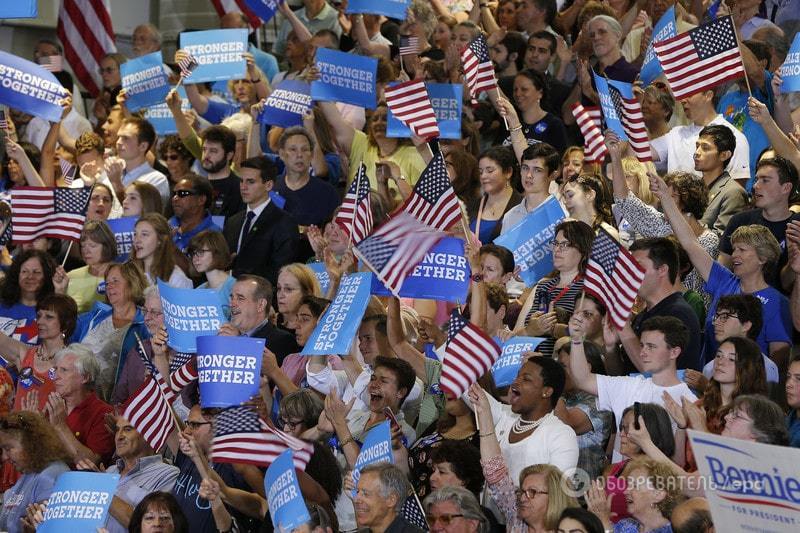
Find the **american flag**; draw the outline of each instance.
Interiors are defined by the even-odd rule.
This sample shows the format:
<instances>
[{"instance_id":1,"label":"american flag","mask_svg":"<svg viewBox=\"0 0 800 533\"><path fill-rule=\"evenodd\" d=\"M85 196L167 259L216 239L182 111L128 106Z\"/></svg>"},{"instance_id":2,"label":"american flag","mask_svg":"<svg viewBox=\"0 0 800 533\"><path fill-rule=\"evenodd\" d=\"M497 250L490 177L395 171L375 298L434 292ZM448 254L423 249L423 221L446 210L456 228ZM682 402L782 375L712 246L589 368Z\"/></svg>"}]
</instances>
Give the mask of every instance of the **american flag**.
<instances>
[{"instance_id":1,"label":"american flag","mask_svg":"<svg viewBox=\"0 0 800 533\"><path fill-rule=\"evenodd\" d=\"M401 35L399 42L399 53L401 56L408 55L413 55L419 53L419 38L415 36L405 35Z\"/></svg>"},{"instance_id":2,"label":"american flag","mask_svg":"<svg viewBox=\"0 0 800 533\"><path fill-rule=\"evenodd\" d=\"M639 100L634 96L631 84L608 79L609 95L625 132L629 143L632 150L640 162L647 162L652 161L651 147Z\"/></svg>"},{"instance_id":3,"label":"american flag","mask_svg":"<svg viewBox=\"0 0 800 533\"><path fill-rule=\"evenodd\" d=\"M392 293L397 296L405 278L422 259L425 255L445 234L421 223L407 212L401 211L377 229L370 235L354 247L353 251L377 276Z\"/></svg>"},{"instance_id":4,"label":"american flag","mask_svg":"<svg viewBox=\"0 0 800 533\"><path fill-rule=\"evenodd\" d=\"M7 132L9 128L9 125L8 121L6 117L6 113L4 110L0 110L0 127L3 131Z\"/></svg>"},{"instance_id":5,"label":"american flag","mask_svg":"<svg viewBox=\"0 0 800 533\"><path fill-rule=\"evenodd\" d=\"M59 163L64 183L68 188L72 184L76 176L77 172L76 166L72 164L68 161L60 158Z\"/></svg>"},{"instance_id":6,"label":"american flag","mask_svg":"<svg viewBox=\"0 0 800 533\"><path fill-rule=\"evenodd\" d=\"M602 113L600 108L593 106L585 107L579 103L572 105L572 112L584 138L584 156L586 161L592 163L602 163L608 153L601 128L602 122Z\"/></svg>"},{"instance_id":7,"label":"american flag","mask_svg":"<svg viewBox=\"0 0 800 533\"><path fill-rule=\"evenodd\" d=\"M344 198L334 221L345 231L350 235L350 240L356 244L362 241L372 231L373 225L370 192L370 185L365 166L362 162L359 169Z\"/></svg>"},{"instance_id":8,"label":"american flag","mask_svg":"<svg viewBox=\"0 0 800 533\"><path fill-rule=\"evenodd\" d=\"M147 354L141 341L138 335L135 334L137 341L137 352L150 376L155 380L168 403L172 403L177 396L168 383L167 383L158 369Z\"/></svg>"},{"instance_id":9,"label":"american flag","mask_svg":"<svg viewBox=\"0 0 800 533\"><path fill-rule=\"evenodd\" d=\"M214 435L211 447L211 457L213 462L245 463L268 467L283 451L290 447L293 451L295 468L304 470L313 452L313 445L308 442L298 439L267 425L250 406L237 406L222 411L214 419Z\"/></svg>"},{"instance_id":10,"label":"american flag","mask_svg":"<svg viewBox=\"0 0 800 533\"><path fill-rule=\"evenodd\" d=\"M165 397L162 389L154 377L151 375L146 377L139 389L128 400L123 411L123 416L128 420L155 451L159 451L166 441L173 428L174 421L168 401Z\"/></svg>"},{"instance_id":11,"label":"american flag","mask_svg":"<svg viewBox=\"0 0 800 533\"><path fill-rule=\"evenodd\" d=\"M424 170L404 206L403 210L411 214L418 220L434 229L441 231L447 231L461 219L460 204L449 179L443 154L439 151Z\"/></svg>"},{"instance_id":12,"label":"american flag","mask_svg":"<svg viewBox=\"0 0 800 533\"><path fill-rule=\"evenodd\" d=\"M79 240L86 216L86 212L91 193L91 188L65 188L29 187L13 187L11 194L12 220L14 227L14 243L22 243L29 242L41 237L48 237L58 239Z\"/></svg>"},{"instance_id":13,"label":"american flag","mask_svg":"<svg viewBox=\"0 0 800 533\"><path fill-rule=\"evenodd\" d=\"M46 70L53 72L59 72L63 70L63 56L57 55L52 56L46 56L40 57L38 63Z\"/></svg>"},{"instance_id":14,"label":"american flag","mask_svg":"<svg viewBox=\"0 0 800 533\"><path fill-rule=\"evenodd\" d=\"M4 246L12 241L12 225L10 221L6 225L6 226L3 232L0 236L0 246Z\"/></svg>"},{"instance_id":15,"label":"american flag","mask_svg":"<svg viewBox=\"0 0 800 533\"><path fill-rule=\"evenodd\" d=\"M594 239L587 264L584 288L586 292L594 295L602 301L608 310L609 315L616 328L621 330L629 318L639 289L644 279L645 270L626 249L621 246L607 231L601 228Z\"/></svg>"},{"instance_id":16,"label":"american flag","mask_svg":"<svg viewBox=\"0 0 800 533\"><path fill-rule=\"evenodd\" d=\"M247 0L211 0L211 2L221 19L226 14L230 12L239 12L244 14L248 21L250 27L254 29L259 27L262 23L260 18L249 8Z\"/></svg>"},{"instance_id":17,"label":"american flag","mask_svg":"<svg viewBox=\"0 0 800 533\"><path fill-rule=\"evenodd\" d=\"M182 78L186 78L190 76L193 71L198 67L198 63L194 57L189 53L184 51L185 56L180 59L177 64L180 70L180 75Z\"/></svg>"},{"instance_id":18,"label":"american flag","mask_svg":"<svg viewBox=\"0 0 800 533\"><path fill-rule=\"evenodd\" d=\"M485 37L481 34L474 38L462 52L461 57L466 80L472 99L477 99L480 94L485 91L490 91L497 88L497 83L495 77L493 64L489 57L489 52Z\"/></svg>"},{"instance_id":19,"label":"american flag","mask_svg":"<svg viewBox=\"0 0 800 533\"><path fill-rule=\"evenodd\" d=\"M385 97L387 105L395 117L411 129L413 134L427 141L440 135L437 120L425 84L423 80L413 80L385 87Z\"/></svg>"},{"instance_id":20,"label":"american flag","mask_svg":"<svg viewBox=\"0 0 800 533\"><path fill-rule=\"evenodd\" d=\"M454 309L451 314L445 351L440 380L440 388L450 397L459 398L474 383L490 369L501 353L501 348L481 329L465 320L458 310Z\"/></svg>"},{"instance_id":21,"label":"american flag","mask_svg":"<svg viewBox=\"0 0 800 533\"><path fill-rule=\"evenodd\" d=\"M729 15L707 23L671 38L653 43L655 50L676 100L681 100L725 82L746 75L740 52L733 22Z\"/></svg>"},{"instance_id":22,"label":"american flag","mask_svg":"<svg viewBox=\"0 0 800 533\"><path fill-rule=\"evenodd\" d=\"M194 381L198 379L198 374L196 364L196 359L193 357L172 372L169 377L169 387L173 390L176 395L181 393L183 389Z\"/></svg>"},{"instance_id":23,"label":"american flag","mask_svg":"<svg viewBox=\"0 0 800 533\"><path fill-rule=\"evenodd\" d=\"M81 84L92 96L97 96L102 86L102 79L99 71L101 59L108 54L116 51L114 40L114 32L111 21L109 0L62 0L57 25L57 36L64 46L64 56Z\"/></svg>"},{"instance_id":24,"label":"american flag","mask_svg":"<svg viewBox=\"0 0 800 533\"><path fill-rule=\"evenodd\" d=\"M423 508L413 488L411 492L407 497L401 509L401 515L406 522L415 526L425 531L429 531L429 529Z\"/></svg>"}]
</instances>

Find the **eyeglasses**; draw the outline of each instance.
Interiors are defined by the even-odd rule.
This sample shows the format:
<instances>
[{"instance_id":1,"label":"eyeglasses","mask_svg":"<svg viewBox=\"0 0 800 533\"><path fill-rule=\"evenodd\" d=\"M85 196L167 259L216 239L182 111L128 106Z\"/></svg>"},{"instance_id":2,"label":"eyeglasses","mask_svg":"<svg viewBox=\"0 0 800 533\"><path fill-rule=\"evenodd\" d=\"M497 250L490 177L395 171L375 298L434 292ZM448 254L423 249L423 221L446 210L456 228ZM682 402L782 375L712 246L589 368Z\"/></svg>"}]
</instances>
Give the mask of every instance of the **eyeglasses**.
<instances>
[{"instance_id":1,"label":"eyeglasses","mask_svg":"<svg viewBox=\"0 0 800 533\"><path fill-rule=\"evenodd\" d=\"M718 321L723 323L727 322L728 319L731 318L739 319L738 315L734 313L723 312L719 312L714 315L713 320L714 321Z\"/></svg>"},{"instance_id":2,"label":"eyeglasses","mask_svg":"<svg viewBox=\"0 0 800 533\"><path fill-rule=\"evenodd\" d=\"M553 240L549 242L551 249L555 250L559 249L563 251L564 250L565 250L572 245L569 241L561 241Z\"/></svg>"},{"instance_id":3,"label":"eyeglasses","mask_svg":"<svg viewBox=\"0 0 800 533\"><path fill-rule=\"evenodd\" d=\"M164 313L160 310L154 309L149 309L145 307L144 309L143 307L143 313L145 316L150 315L157 317L163 316Z\"/></svg>"},{"instance_id":4,"label":"eyeglasses","mask_svg":"<svg viewBox=\"0 0 800 533\"><path fill-rule=\"evenodd\" d=\"M173 192L173 196L176 196L180 198L183 198L199 194L195 191L189 190L177 190Z\"/></svg>"},{"instance_id":5,"label":"eyeglasses","mask_svg":"<svg viewBox=\"0 0 800 533\"><path fill-rule=\"evenodd\" d=\"M297 427L303 424L305 422L302 420L296 420L294 421L280 417L278 421L280 427L286 428L290 431L294 431Z\"/></svg>"},{"instance_id":6,"label":"eyeglasses","mask_svg":"<svg viewBox=\"0 0 800 533\"><path fill-rule=\"evenodd\" d=\"M464 517L464 514L442 514L440 515L426 515L426 519L429 525L433 525L437 523L437 522L441 522L444 527L448 527L454 519Z\"/></svg>"},{"instance_id":7,"label":"eyeglasses","mask_svg":"<svg viewBox=\"0 0 800 533\"><path fill-rule=\"evenodd\" d=\"M741 411L731 411L727 414L726 418L730 420L738 420L736 419L746 422L752 422L752 420L748 417L744 415Z\"/></svg>"},{"instance_id":8,"label":"eyeglasses","mask_svg":"<svg viewBox=\"0 0 800 533\"><path fill-rule=\"evenodd\" d=\"M521 500L524 495L527 500L532 500L539 494L547 495L549 493L546 491L540 491L536 489L516 489L515 493L517 500Z\"/></svg>"},{"instance_id":9,"label":"eyeglasses","mask_svg":"<svg viewBox=\"0 0 800 533\"><path fill-rule=\"evenodd\" d=\"M209 425L212 423L210 422L200 422L188 420L185 423L186 427L194 431L205 425Z\"/></svg>"},{"instance_id":10,"label":"eyeglasses","mask_svg":"<svg viewBox=\"0 0 800 533\"><path fill-rule=\"evenodd\" d=\"M212 251L209 249L195 249L189 251L189 255L192 257L196 257L202 255L206 253L210 253Z\"/></svg>"}]
</instances>

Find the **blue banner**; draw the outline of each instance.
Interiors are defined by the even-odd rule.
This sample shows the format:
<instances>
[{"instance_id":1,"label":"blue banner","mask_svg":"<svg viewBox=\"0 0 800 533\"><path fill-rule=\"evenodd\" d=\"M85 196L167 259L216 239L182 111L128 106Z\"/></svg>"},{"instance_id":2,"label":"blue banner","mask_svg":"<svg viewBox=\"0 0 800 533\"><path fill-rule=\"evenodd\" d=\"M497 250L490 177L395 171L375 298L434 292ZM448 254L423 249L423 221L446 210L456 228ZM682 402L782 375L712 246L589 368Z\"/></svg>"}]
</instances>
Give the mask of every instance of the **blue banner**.
<instances>
[{"instance_id":1,"label":"blue banner","mask_svg":"<svg viewBox=\"0 0 800 533\"><path fill-rule=\"evenodd\" d=\"M131 59L120 65L120 71L122 87L126 89L127 97L126 105L131 112L144 108L163 103L171 87L164 67L161 52L154 52L135 59Z\"/></svg>"},{"instance_id":2,"label":"blue banner","mask_svg":"<svg viewBox=\"0 0 800 533\"><path fill-rule=\"evenodd\" d=\"M258 394L262 358L266 339L246 337L235 337L212 335L197 337L197 366L201 403L202 408L222 408L240 405Z\"/></svg>"},{"instance_id":3,"label":"blue banner","mask_svg":"<svg viewBox=\"0 0 800 533\"><path fill-rule=\"evenodd\" d=\"M370 464L382 462L394 463L391 440L390 420L386 420L370 430L365 438L353 469L352 476L354 486L353 495L356 493L361 469Z\"/></svg>"},{"instance_id":4,"label":"blue banner","mask_svg":"<svg viewBox=\"0 0 800 533\"><path fill-rule=\"evenodd\" d=\"M287 449L277 457L267 469L264 479L265 492L267 496L268 508L275 531L282 531L289 532L301 525L311 520L301 492L293 460L293 453L291 449Z\"/></svg>"},{"instance_id":5,"label":"blue banner","mask_svg":"<svg viewBox=\"0 0 800 533\"><path fill-rule=\"evenodd\" d=\"M284 0L245 0L246 5L261 19L266 22L272 19L278 9L279 4L281 4Z\"/></svg>"},{"instance_id":6,"label":"blue banner","mask_svg":"<svg viewBox=\"0 0 800 533\"><path fill-rule=\"evenodd\" d=\"M372 274L368 272L362 272L343 276L335 297L322 316L303 349L301 355L343 355L347 354L360 325L362 317L369 301Z\"/></svg>"},{"instance_id":7,"label":"blue banner","mask_svg":"<svg viewBox=\"0 0 800 533\"><path fill-rule=\"evenodd\" d=\"M0 19L25 18L34 18L38 17L38 4L37 0L7 0L0 5Z\"/></svg>"},{"instance_id":8,"label":"blue banner","mask_svg":"<svg viewBox=\"0 0 800 533\"><path fill-rule=\"evenodd\" d=\"M222 29L180 33L180 48L193 56L198 61L198 66L184 82L192 83L245 78L246 74L246 62L242 54L248 50L248 29Z\"/></svg>"},{"instance_id":9,"label":"blue banner","mask_svg":"<svg viewBox=\"0 0 800 533\"><path fill-rule=\"evenodd\" d=\"M109 509L117 487L120 476L116 474L110 474L90 472L65 472L58 477L51 493L44 516L44 522L37 528L37 532L50 533L57 533L87 531L93 531L105 525Z\"/></svg>"},{"instance_id":10,"label":"blue banner","mask_svg":"<svg viewBox=\"0 0 800 533\"><path fill-rule=\"evenodd\" d=\"M107 220L107 224L114 234L117 248L117 262L124 262L127 258L132 248L135 225L139 217L122 217L120 218Z\"/></svg>"},{"instance_id":11,"label":"blue banner","mask_svg":"<svg viewBox=\"0 0 800 533\"><path fill-rule=\"evenodd\" d=\"M790 49L783 64L779 69L779 73L782 79L781 92L795 92L800 91L800 33L796 33Z\"/></svg>"},{"instance_id":12,"label":"blue banner","mask_svg":"<svg viewBox=\"0 0 800 533\"><path fill-rule=\"evenodd\" d=\"M303 125L303 116L308 112L312 105L310 93L311 89L310 84L297 80L284 80L274 87L273 91L267 98L262 112L258 117L258 122L285 128Z\"/></svg>"},{"instance_id":13,"label":"blue banner","mask_svg":"<svg viewBox=\"0 0 800 533\"><path fill-rule=\"evenodd\" d=\"M373 110L376 106L376 87L377 59L318 47L316 54L316 65L320 72L320 79L311 83L311 98L316 101L331 101L348 103Z\"/></svg>"},{"instance_id":14,"label":"blue banner","mask_svg":"<svg viewBox=\"0 0 800 533\"><path fill-rule=\"evenodd\" d=\"M677 25L674 6L671 6L657 22L653 29L651 42L648 44L639 77L645 87L660 76L663 70L654 50L653 43L662 41L677 36Z\"/></svg>"},{"instance_id":15,"label":"blue banner","mask_svg":"<svg viewBox=\"0 0 800 533\"><path fill-rule=\"evenodd\" d=\"M286 200L278 191L273 190L269 191L269 196L272 202L274 202L277 207L281 209L284 209L286 202Z\"/></svg>"},{"instance_id":16,"label":"blue banner","mask_svg":"<svg viewBox=\"0 0 800 533\"><path fill-rule=\"evenodd\" d=\"M522 353L534 351L545 338L520 336L510 338L504 343L498 338L494 338L495 342L503 348L500 356L491 368L496 387L501 387L508 386L513 382L517 375L522 363Z\"/></svg>"},{"instance_id":17,"label":"blue banner","mask_svg":"<svg viewBox=\"0 0 800 533\"><path fill-rule=\"evenodd\" d=\"M463 86L458 84L425 83L437 121L440 132L440 139L461 139L461 128L462 98ZM387 123L387 137L411 138L411 130L395 117L389 109Z\"/></svg>"},{"instance_id":18,"label":"blue banner","mask_svg":"<svg viewBox=\"0 0 800 533\"><path fill-rule=\"evenodd\" d=\"M405 20L407 16L407 11L409 7L411 0L349 0L346 12L348 14L360 13L384 15L390 18L401 20Z\"/></svg>"},{"instance_id":19,"label":"blue banner","mask_svg":"<svg viewBox=\"0 0 800 533\"><path fill-rule=\"evenodd\" d=\"M227 320L225 310L222 305L217 291L212 289L188 289L172 287L159 279L158 285L164 316L164 324L167 330L169 340L168 345L179 352L190 353L197 353L196 338L205 335L216 335L221 327Z\"/></svg>"},{"instance_id":20,"label":"blue banner","mask_svg":"<svg viewBox=\"0 0 800 533\"><path fill-rule=\"evenodd\" d=\"M325 295L327 294L330 284L330 280L329 275L327 271L323 262L315 262L306 264L314 273L316 278L320 285L322 294Z\"/></svg>"},{"instance_id":21,"label":"blue banner","mask_svg":"<svg viewBox=\"0 0 800 533\"><path fill-rule=\"evenodd\" d=\"M606 78L598 75L592 71L597 91L601 106L603 118L605 125L605 129L610 129L619 136L621 140L626 141L628 138L623 128L620 117L618 115L610 94L608 85L610 81Z\"/></svg>"},{"instance_id":22,"label":"blue banner","mask_svg":"<svg viewBox=\"0 0 800 533\"><path fill-rule=\"evenodd\" d=\"M60 121L63 109L59 103L66 95L66 91L53 74L37 64L6 52L0 51L0 103L52 122Z\"/></svg>"},{"instance_id":23,"label":"blue banner","mask_svg":"<svg viewBox=\"0 0 800 533\"><path fill-rule=\"evenodd\" d=\"M399 292L400 297L429 299L465 303L470 281L471 271L464 254L464 240L453 237L445 237L430 250L404 281ZM372 294L380 296L392 296L391 292L386 288L381 281L374 276L371 289Z\"/></svg>"},{"instance_id":24,"label":"blue banner","mask_svg":"<svg viewBox=\"0 0 800 533\"><path fill-rule=\"evenodd\" d=\"M508 231L494 240L495 244L502 246L512 251L515 261L515 265L520 268L520 276L526 286L531 287L553 269L552 254L550 243L555 237L554 228L568 215L554 195L549 198Z\"/></svg>"},{"instance_id":25,"label":"blue banner","mask_svg":"<svg viewBox=\"0 0 800 533\"><path fill-rule=\"evenodd\" d=\"M149 107L145 109L144 118L150 122L159 136L163 136L177 133L177 127L171 112L165 101L157 105ZM178 89L178 93L181 97L181 111L188 111L191 106L184 89L181 85Z\"/></svg>"}]
</instances>

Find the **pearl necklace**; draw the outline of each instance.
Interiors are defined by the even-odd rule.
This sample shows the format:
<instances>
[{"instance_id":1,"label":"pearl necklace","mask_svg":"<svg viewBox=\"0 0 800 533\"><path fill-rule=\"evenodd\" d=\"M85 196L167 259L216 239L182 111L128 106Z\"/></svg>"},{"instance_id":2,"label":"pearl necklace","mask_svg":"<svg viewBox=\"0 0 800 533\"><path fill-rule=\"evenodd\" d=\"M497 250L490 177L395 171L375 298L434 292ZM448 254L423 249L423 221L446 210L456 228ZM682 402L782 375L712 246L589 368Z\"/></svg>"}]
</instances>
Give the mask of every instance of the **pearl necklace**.
<instances>
[{"instance_id":1,"label":"pearl necklace","mask_svg":"<svg viewBox=\"0 0 800 533\"><path fill-rule=\"evenodd\" d=\"M523 420L520 415L517 419L512 427L512 432L519 434L528 432L534 430L547 420L552 416L552 411L539 419L534 421Z\"/></svg>"}]
</instances>

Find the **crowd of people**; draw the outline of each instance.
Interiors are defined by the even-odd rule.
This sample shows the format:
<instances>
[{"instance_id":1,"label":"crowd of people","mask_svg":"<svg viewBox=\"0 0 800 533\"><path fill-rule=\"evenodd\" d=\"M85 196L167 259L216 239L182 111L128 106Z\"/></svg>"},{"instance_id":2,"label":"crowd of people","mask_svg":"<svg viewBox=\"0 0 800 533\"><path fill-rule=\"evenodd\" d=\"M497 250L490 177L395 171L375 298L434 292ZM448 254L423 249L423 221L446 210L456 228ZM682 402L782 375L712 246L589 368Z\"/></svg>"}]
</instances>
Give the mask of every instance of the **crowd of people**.
<instances>
[{"instance_id":1,"label":"crowd of people","mask_svg":"<svg viewBox=\"0 0 800 533\"><path fill-rule=\"evenodd\" d=\"M156 450L122 411L148 375L138 343L165 377L187 362L169 343L157 280L179 288L214 289L229 312L217 335L265 338L259 395L251 403L266 423L313 444L311 460L297 475L311 520L301 530L396 532L421 529L402 510L408 498L419 498L429 530L437 532L706 532L714 527L687 429L765 444L800 447L800 363L791 350L800 327L800 98L783 90L779 72L800 24L800 8L794 0L677 1L673 0L411 0L405 20L347 12L347 1L279 2L274 42L249 45L245 75L219 92L208 83L184 83L189 110L175 89L166 97L178 134L160 135L142 113L128 111L119 68L129 58L114 52L101 61L102 93L86 100L67 70L54 73L68 91L59 123L9 108L0 196L10 207L14 187L93 187L79 243L47 238L2 247L0 294L0 444L2 455L0 531L35 531L58 475L73 469L120 474L106 526L107 532L273 531L262 467L211 460L217 410L204 408L196 382L185 388L172 406L182 425ZM441 151L465 221L450 232L463 240L472 278L466 302L371 296L348 354L300 355L344 277L363 267L352 257L352 229L334 220L362 162L369 180L371 215L376 228L408 199L427 163ZM645 85L639 77L655 24L672 7L679 33L729 14L737 32L745 76L676 101L665 76ZM498 88L472 101L465 84L460 140L388 137L384 87L396 80L466 84L459 52L481 33L486 38ZM299 126L280 128L257 120L273 87L283 80L315 81L315 52L322 47L378 58L375 109L338 102L315 102ZM461 397L447 397L439 385L453 308L501 344L519 335L544 339L533 352L525 352L513 383L498 387L489 371ZM600 105L592 73L633 84L650 141L652 161L641 162L627 141L605 130L603 163L588 162L572 104ZM632 315L621 329L614 326L606 300L584 287L592 243L601 232L619 240L645 272ZM512 251L493 242L554 196L568 216L555 227L551 244L553 271L533 283L523 283ZM371 464L352 475L365 435L390 417L394 462ZM146 23L133 31L133 56L161 51L159 28ZM122 255L108 220L136 217L130 252ZM64 54L55 38L38 41L32 59ZM249 28L247 16L231 11L220 19L220 28ZM163 59L175 82L184 50ZM67 184L58 159L77 165L79 174ZM400 55L399 40L416 37L417 51ZM592 482L579 490L571 485L576 471ZM330 284L323 294L317 272L325 271Z\"/></svg>"}]
</instances>

